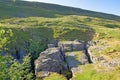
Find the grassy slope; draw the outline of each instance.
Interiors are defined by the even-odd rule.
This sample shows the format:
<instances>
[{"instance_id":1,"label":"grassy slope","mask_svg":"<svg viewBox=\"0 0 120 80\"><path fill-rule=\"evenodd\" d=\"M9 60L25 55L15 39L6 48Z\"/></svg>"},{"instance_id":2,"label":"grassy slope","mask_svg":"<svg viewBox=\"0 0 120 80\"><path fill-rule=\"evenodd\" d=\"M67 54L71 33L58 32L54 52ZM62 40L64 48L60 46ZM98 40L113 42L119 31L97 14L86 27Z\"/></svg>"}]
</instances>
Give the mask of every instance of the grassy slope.
<instances>
[{"instance_id":1,"label":"grassy slope","mask_svg":"<svg viewBox=\"0 0 120 80\"><path fill-rule=\"evenodd\" d=\"M33 52L35 57L39 56L38 55L37 53L36 56L34 52L38 53L43 50L46 47L47 43L55 39L63 40L71 40L78 39L86 41L93 40L104 40L106 45L107 44L108 44L113 47L112 48L113 50L107 51L109 50L109 49L105 52L103 54L109 57L113 56L112 57L112 59L114 59L118 57L120 57L119 53L117 52L120 52L120 47L116 48L116 47L117 46L112 44L116 44L120 43L120 34L119 36L120 30L120 22L108 20L97 18L90 17L84 16L63 16L65 17L57 18L49 18L37 17L21 18L17 18L5 19L0 21L0 30L3 29L6 31L8 31L8 29L12 30L13 35L11 39L12 43L6 44L7 45L11 45L6 47L9 49L10 49L14 47L21 48L25 47L26 42L28 42L32 45L29 46L29 50ZM110 73L105 73L104 71L101 73L99 73L95 71L97 69L89 70L92 68L88 67L87 66L87 71L86 71L82 74L77 74L75 78L75 80L86 79L86 80L93 76L93 78L94 78L99 80L103 75L105 79L109 79L112 75L113 78L110 78L114 80L118 78L119 80L119 74L118 76L119 68L116 68L116 70L109 74ZM106 26L108 24L113 25L117 25L117 27L112 27L112 29L110 25L110 27ZM111 51L111 55L109 55L109 52ZM85 77L85 76L87 73L88 77ZM79 76L84 76L84 77L80 78ZM3 47L4 45L3 43L3 45L1 44ZM12 53L15 53L13 52L9 51ZM119 54L115 54L116 53L118 53ZM115 47L116 49L114 50ZM98 66L97 68L99 69ZM11 46L12 45L14 46ZM95 77L96 76L98 77Z\"/></svg>"},{"instance_id":2,"label":"grassy slope","mask_svg":"<svg viewBox=\"0 0 120 80\"><path fill-rule=\"evenodd\" d=\"M19 2L13 3L7 1L7 2L0 0L3 3L0 3L0 17L5 18L16 16L17 17L26 17L28 18L16 18L4 19L0 20L0 34L3 33L4 33L4 36L1 36L0 39L0 51L2 47L10 53L16 53L11 49L16 48L25 48L26 50L26 43L30 43L28 50L33 53L38 53L45 49L47 44L48 43L54 39L65 40L73 40L78 39L86 41L93 40L104 40L105 42L105 44L109 44L112 48L111 50L111 48L107 50L103 51L103 54L110 57L115 58L120 56L120 55L118 55L120 52L120 48L118 45L116 49L116 44L120 43L120 34L119 36L120 30L120 24L119 20L120 18L116 16L98 13L92 14L95 12L84 13L84 9L81 13L81 9L70 8L61 6L47 4L39 3L33 3L25 2L23 5L23 2ZM86 76L85 79L90 79L89 78L92 75L90 74L97 74L94 76L92 77L96 79L96 75L98 76L98 78L101 78L101 76L106 76L106 74L108 78L105 79L108 79L110 75L111 76L117 78L119 78L120 77L116 75L118 75L119 68L117 68L118 72L114 71L110 74L106 73L102 75L101 75L93 70L89 70L91 69L88 64L88 68L87 66L86 69L85 73L81 74L78 74L78 76L85 76L87 73L88 77L88 78ZM88 15L90 16L78 16L83 14ZM79 80L80 77L75 77L76 80L78 79ZM52 18L44 18L46 17L54 17ZM36 58L38 55L39 54L34 55ZM56 17L56 15L58 16L63 15L60 17ZM28 17L29 16L37 16L35 17ZM107 18L108 19L104 19L101 17ZM70 15L67 14L73 14L75 15ZM43 16L41 17L36 17L38 16ZM108 20L110 19L115 19L113 20ZM67 17L64 15L68 15ZM5 30L5 34L4 31L1 30ZM65 12L63 11L68 10ZM34 5L38 4L37 5L37 6ZM90 17L93 16L94 15L94 17ZM96 14L97 17L95 17ZM8 3L10 4L5 4ZM33 5L32 7L30 6ZM102 15L102 17L101 16L99 15ZM108 54L110 53L111 55ZM116 74L111 74L114 73Z\"/></svg>"},{"instance_id":3,"label":"grassy slope","mask_svg":"<svg viewBox=\"0 0 120 80\"><path fill-rule=\"evenodd\" d=\"M42 3L32 2L27 2L18 0L15 2L14 2L11 0L0 0L0 13L1 11L0 16L1 18L14 17L26 17L35 16L50 17L58 17L66 15L75 15L88 16L102 18L114 20L120 21L120 16L117 16L103 13L90 11L77 8L75 8L63 6L51 4Z\"/></svg>"},{"instance_id":4,"label":"grassy slope","mask_svg":"<svg viewBox=\"0 0 120 80\"><path fill-rule=\"evenodd\" d=\"M90 17L84 16L64 16L66 17L56 18L48 18L38 17L20 18L14 18L1 20L0 23L1 27L0 28L3 29L8 30L6 29L11 29L17 42L20 42L15 44L23 43L23 45L25 41L30 41L32 38L34 42L35 41L46 41L48 42L54 39L65 40L69 40L80 39L85 41L102 39L111 42L115 42L120 40L120 34L119 36L120 30L120 22L108 20L97 18ZM106 26L107 24L116 25L118 26L114 28L108 28L110 27Z\"/></svg>"}]
</instances>

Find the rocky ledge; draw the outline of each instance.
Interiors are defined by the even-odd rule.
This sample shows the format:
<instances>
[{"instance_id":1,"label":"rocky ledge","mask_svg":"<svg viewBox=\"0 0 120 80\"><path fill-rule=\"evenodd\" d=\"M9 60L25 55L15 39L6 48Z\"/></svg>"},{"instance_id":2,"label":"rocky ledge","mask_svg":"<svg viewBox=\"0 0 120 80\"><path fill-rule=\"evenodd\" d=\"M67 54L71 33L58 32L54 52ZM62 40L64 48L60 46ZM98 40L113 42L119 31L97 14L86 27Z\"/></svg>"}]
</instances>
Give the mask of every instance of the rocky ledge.
<instances>
[{"instance_id":1,"label":"rocky ledge","mask_svg":"<svg viewBox=\"0 0 120 80\"><path fill-rule=\"evenodd\" d=\"M106 55L101 54L102 51L110 47L109 46L109 45L106 44L98 45L104 41L89 41L87 45L87 52L89 55L89 57L92 62L92 63L96 64L94 63L100 62L100 64L99 65L103 67L110 68L114 68L120 66L120 58L107 59L106 56ZM107 55L107 57L108 57L108 56Z\"/></svg>"}]
</instances>

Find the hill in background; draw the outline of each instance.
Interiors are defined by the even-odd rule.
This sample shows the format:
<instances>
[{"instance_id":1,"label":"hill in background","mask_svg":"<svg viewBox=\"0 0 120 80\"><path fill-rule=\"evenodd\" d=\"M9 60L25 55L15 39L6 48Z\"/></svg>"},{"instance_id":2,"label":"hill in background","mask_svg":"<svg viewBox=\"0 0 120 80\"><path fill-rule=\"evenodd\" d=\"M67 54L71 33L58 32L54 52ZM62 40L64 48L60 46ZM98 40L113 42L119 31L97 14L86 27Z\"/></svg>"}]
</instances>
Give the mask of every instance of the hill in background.
<instances>
[{"instance_id":1,"label":"hill in background","mask_svg":"<svg viewBox=\"0 0 120 80\"><path fill-rule=\"evenodd\" d=\"M0 0L0 16L1 18L16 17L32 17L34 16L39 17L37 16L42 17L59 17L67 15L74 15L85 16L94 17L108 19L113 20L120 21L120 16L118 16L110 14L103 13L91 11L77 8L63 6L59 5L51 4L34 2L30 2L18 0Z\"/></svg>"}]
</instances>

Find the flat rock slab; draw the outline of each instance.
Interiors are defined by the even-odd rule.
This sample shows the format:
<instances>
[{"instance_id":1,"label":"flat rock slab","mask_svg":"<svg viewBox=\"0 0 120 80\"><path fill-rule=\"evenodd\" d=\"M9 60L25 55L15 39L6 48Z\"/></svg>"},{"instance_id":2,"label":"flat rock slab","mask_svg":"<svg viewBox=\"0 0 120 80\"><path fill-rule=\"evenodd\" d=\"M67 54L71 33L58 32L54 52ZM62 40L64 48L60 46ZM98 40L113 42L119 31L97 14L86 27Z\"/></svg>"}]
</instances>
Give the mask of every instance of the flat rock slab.
<instances>
[{"instance_id":1,"label":"flat rock slab","mask_svg":"<svg viewBox=\"0 0 120 80\"><path fill-rule=\"evenodd\" d=\"M85 47L83 43L82 42L74 41L61 41L59 42L58 43L58 47L60 47L62 51L74 51L83 50Z\"/></svg>"}]
</instances>

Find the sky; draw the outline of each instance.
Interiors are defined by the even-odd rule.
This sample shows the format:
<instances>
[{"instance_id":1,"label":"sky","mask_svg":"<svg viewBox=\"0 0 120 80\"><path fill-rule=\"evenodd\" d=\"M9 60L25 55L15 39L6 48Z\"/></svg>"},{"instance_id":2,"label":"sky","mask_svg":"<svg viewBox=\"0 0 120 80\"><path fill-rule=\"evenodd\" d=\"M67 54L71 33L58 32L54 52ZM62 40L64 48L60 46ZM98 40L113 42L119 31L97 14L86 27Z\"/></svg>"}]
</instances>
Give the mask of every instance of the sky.
<instances>
[{"instance_id":1,"label":"sky","mask_svg":"<svg viewBox=\"0 0 120 80\"><path fill-rule=\"evenodd\" d=\"M25 0L28 1L35 1L49 3L57 4L67 6L75 7L83 9L90 10L94 11L107 13L112 14L119 15L120 17L120 0Z\"/></svg>"}]
</instances>

